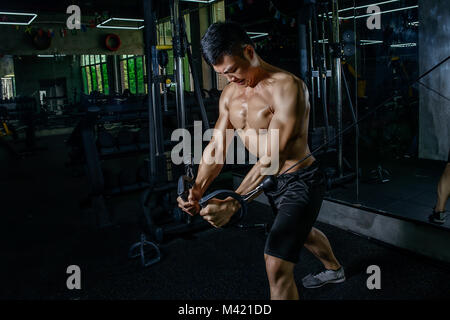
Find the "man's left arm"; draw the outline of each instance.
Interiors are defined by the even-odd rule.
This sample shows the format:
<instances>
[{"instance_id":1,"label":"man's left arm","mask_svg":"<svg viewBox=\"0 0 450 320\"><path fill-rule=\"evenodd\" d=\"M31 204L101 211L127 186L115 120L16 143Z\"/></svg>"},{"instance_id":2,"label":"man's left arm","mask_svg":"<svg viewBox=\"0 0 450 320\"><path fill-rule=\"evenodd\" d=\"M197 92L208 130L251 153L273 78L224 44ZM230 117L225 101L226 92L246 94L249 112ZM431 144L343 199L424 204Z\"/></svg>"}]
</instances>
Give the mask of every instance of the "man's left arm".
<instances>
[{"instance_id":1,"label":"man's left arm","mask_svg":"<svg viewBox=\"0 0 450 320\"><path fill-rule=\"evenodd\" d=\"M275 175L279 173L285 163L287 151L291 146L291 142L295 140L297 133L301 130L300 126L305 115L306 106L305 95L300 84L295 79L287 79L276 88L273 96L274 100L274 112L267 131L266 139L260 139L266 143L260 143L259 149L264 151L259 153L260 157L257 162L248 173L236 191L238 194L245 194L259 186L267 175Z\"/></svg>"}]
</instances>

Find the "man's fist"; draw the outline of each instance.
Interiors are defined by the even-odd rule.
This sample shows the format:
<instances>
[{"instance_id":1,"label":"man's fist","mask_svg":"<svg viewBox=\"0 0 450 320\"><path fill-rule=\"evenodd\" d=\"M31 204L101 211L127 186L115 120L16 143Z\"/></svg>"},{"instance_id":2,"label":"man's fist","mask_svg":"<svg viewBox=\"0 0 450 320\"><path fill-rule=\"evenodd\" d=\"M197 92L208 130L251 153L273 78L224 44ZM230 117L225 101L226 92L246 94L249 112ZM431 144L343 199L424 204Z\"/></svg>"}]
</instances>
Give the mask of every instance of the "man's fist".
<instances>
[{"instance_id":1,"label":"man's fist","mask_svg":"<svg viewBox=\"0 0 450 320\"><path fill-rule=\"evenodd\" d=\"M207 206L201 209L200 214L203 218L216 228L221 227L228 223L231 218L235 212L239 209L239 205L237 201L232 198L228 198L224 200L214 199L209 200Z\"/></svg>"},{"instance_id":2,"label":"man's fist","mask_svg":"<svg viewBox=\"0 0 450 320\"><path fill-rule=\"evenodd\" d=\"M194 189L189 189L189 193L187 201L185 201L180 197L177 198L178 206L185 212L192 216L198 213L200 210L199 200L201 199L201 194L197 191Z\"/></svg>"}]
</instances>

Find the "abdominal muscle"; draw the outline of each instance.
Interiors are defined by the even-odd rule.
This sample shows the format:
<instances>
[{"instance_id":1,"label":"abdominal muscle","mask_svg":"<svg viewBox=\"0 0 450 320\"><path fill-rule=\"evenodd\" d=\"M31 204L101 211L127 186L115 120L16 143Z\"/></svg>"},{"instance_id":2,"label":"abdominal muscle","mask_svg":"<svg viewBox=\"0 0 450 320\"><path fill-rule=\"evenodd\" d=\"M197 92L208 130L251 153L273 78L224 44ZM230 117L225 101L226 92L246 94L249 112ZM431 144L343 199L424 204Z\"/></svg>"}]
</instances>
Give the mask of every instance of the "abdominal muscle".
<instances>
[{"instance_id":1,"label":"abdominal muscle","mask_svg":"<svg viewBox=\"0 0 450 320\"><path fill-rule=\"evenodd\" d=\"M286 148L286 152L281 152L279 156L281 167L279 171L281 173L309 155L310 151L307 141L307 135L300 135L291 141ZM249 128L245 129L237 129L236 131L247 150L253 155L259 159L266 154L267 133L260 133L261 128L257 129ZM294 172L302 168L310 166L315 160L314 156L311 156L306 159L287 172ZM285 158L284 163L280 161Z\"/></svg>"}]
</instances>

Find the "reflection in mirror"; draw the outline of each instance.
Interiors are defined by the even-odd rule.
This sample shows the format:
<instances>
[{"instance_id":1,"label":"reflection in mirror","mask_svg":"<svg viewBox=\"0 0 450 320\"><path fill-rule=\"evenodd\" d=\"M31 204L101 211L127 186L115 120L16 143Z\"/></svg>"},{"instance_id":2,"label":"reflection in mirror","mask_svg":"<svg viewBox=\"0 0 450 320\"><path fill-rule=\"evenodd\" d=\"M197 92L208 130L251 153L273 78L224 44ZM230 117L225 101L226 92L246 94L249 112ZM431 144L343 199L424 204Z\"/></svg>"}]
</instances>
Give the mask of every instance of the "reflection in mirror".
<instances>
[{"instance_id":1,"label":"reflection in mirror","mask_svg":"<svg viewBox=\"0 0 450 320\"><path fill-rule=\"evenodd\" d=\"M330 145L320 158L327 164L329 199L342 202L378 213L396 216L407 221L416 221L449 228L450 222L443 218L450 204L445 204L450 183L443 170L449 167L448 160L450 145L450 115L448 105L450 94L447 82L450 65L448 61L448 41L437 43L431 42L438 34L441 39L448 39L448 32L443 31L442 26L448 26L450 16L434 16L433 11L447 12L438 1L416 1L390 1L378 3L379 11L379 27L369 25L376 22L367 11L370 1L339 1L339 26L335 26L332 5L323 8L316 21L312 20L312 31L318 35L315 52L317 74L324 74L324 70L331 70L327 78L313 77L313 88L316 113L315 118L317 129L329 126ZM328 43L337 36L342 49L340 60L329 50L334 48ZM337 62L341 65L341 79L336 78ZM348 131L334 140L333 135L344 130ZM322 101L320 92L329 96L328 100Z\"/></svg>"}]
</instances>

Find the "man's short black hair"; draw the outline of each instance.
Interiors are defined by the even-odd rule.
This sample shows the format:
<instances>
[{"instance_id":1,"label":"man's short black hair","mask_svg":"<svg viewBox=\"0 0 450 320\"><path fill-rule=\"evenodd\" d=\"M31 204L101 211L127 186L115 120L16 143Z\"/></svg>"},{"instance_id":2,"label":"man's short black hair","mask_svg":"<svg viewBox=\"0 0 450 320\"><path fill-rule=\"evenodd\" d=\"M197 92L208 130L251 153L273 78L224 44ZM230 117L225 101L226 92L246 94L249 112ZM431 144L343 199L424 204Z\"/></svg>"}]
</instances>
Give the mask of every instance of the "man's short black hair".
<instances>
[{"instance_id":1,"label":"man's short black hair","mask_svg":"<svg viewBox=\"0 0 450 320\"><path fill-rule=\"evenodd\" d=\"M244 29L237 23L228 21L226 22L219 22L211 24L201 40L201 48L203 56L207 63L214 66L223 55L236 55L243 56L243 46L248 44L254 46L254 44Z\"/></svg>"}]
</instances>

